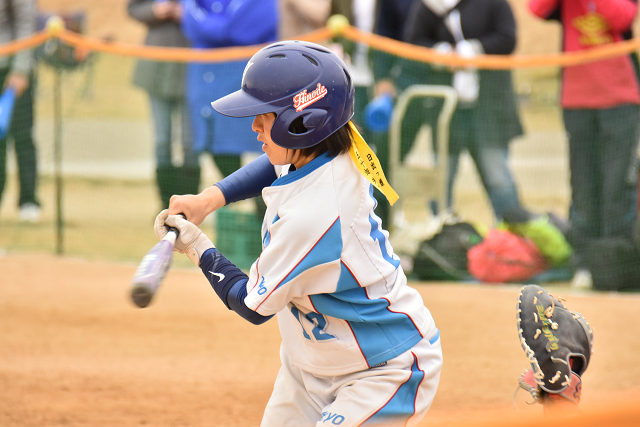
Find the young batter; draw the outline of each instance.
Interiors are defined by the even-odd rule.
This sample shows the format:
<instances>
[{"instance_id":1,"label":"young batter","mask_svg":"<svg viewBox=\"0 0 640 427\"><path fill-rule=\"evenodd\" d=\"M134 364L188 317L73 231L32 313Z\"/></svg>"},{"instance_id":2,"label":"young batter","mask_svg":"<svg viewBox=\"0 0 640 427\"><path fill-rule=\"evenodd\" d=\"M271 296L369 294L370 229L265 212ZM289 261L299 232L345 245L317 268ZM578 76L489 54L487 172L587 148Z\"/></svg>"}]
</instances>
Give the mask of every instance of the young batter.
<instances>
[{"instance_id":1,"label":"young batter","mask_svg":"<svg viewBox=\"0 0 640 427\"><path fill-rule=\"evenodd\" d=\"M170 208L158 214L154 230L161 239L166 233L166 225L179 228L180 234L175 249L188 255L201 269L226 306L254 324L261 324L276 314L282 336L281 355L282 366L263 417L262 426L365 426L387 423L413 426L423 418L435 397L442 365L442 353L438 330L419 293L407 285L407 279L374 210L373 182L389 195L389 188L374 157L350 121L354 106L354 87L343 60L322 46L307 42L285 41L266 46L252 57L243 74L242 89L211 104L220 113L235 117L255 116L252 127L266 154L198 195L173 196ZM220 253L197 225L212 211L228 203L261 194L267 205L262 231L263 250L247 276Z\"/></svg>"}]
</instances>

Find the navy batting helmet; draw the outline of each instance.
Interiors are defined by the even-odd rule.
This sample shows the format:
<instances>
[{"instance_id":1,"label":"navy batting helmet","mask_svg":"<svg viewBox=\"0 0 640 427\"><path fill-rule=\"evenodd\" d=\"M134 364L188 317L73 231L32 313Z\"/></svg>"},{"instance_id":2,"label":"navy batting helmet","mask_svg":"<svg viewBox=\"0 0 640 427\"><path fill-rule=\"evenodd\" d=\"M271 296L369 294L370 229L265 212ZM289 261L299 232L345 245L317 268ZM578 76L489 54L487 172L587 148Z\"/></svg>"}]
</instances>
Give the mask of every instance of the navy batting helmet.
<instances>
[{"instance_id":1,"label":"navy batting helmet","mask_svg":"<svg viewBox=\"0 0 640 427\"><path fill-rule=\"evenodd\" d=\"M350 120L354 112L354 85L346 66L342 59L325 47L314 43L301 41L282 41L268 45L256 53L249 61L244 71L241 89L213 102L212 107L221 114L233 117L246 117L274 112L277 116L271 130L271 138L277 145L290 149L302 149L316 145L343 126ZM291 129L294 121L301 122L305 130L300 134L300 126L295 126L296 132Z\"/></svg>"}]
</instances>

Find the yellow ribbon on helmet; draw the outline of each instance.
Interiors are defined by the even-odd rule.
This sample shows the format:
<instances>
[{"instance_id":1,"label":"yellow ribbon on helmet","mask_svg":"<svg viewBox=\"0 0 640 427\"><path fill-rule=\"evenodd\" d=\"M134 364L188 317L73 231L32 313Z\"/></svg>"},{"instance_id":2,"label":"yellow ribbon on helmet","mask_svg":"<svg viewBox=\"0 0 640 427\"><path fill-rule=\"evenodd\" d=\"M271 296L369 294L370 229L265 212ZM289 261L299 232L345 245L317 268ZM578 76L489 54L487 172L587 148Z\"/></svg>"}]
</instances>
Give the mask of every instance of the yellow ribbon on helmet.
<instances>
[{"instance_id":1,"label":"yellow ribbon on helmet","mask_svg":"<svg viewBox=\"0 0 640 427\"><path fill-rule=\"evenodd\" d=\"M350 120L348 123L351 129L353 137L353 142L349 150L352 159L359 172L373 184L387 199L392 206L399 198L398 194L396 193L388 182L384 174L383 170L377 157L360 134L353 123Z\"/></svg>"}]
</instances>

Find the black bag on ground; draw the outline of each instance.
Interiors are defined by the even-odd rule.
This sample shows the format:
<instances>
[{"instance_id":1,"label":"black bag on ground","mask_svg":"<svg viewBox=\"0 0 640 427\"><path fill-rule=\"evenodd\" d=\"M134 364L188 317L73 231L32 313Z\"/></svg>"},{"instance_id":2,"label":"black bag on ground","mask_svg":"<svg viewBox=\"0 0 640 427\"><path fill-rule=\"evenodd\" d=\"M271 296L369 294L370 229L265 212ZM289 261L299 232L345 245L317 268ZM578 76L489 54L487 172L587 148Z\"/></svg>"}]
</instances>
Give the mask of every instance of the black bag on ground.
<instances>
[{"instance_id":1,"label":"black bag on ground","mask_svg":"<svg viewBox=\"0 0 640 427\"><path fill-rule=\"evenodd\" d=\"M412 277L418 280L452 281L473 280L467 269L467 251L473 246L481 242L483 238L471 224L464 222L459 222L452 224L443 224L441 231L436 234L431 238L420 243L419 248L413 260Z\"/></svg>"},{"instance_id":2,"label":"black bag on ground","mask_svg":"<svg viewBox=\"0 0 640 427\"><path fill-rule=\"evenodd\" d=\"M640 252L631 239L622 237L611 237L609 238L598 238L589 243L585 255L586 267L592 273L593 289L607 291L640 291Z\"/></svg>"}]
</instances>

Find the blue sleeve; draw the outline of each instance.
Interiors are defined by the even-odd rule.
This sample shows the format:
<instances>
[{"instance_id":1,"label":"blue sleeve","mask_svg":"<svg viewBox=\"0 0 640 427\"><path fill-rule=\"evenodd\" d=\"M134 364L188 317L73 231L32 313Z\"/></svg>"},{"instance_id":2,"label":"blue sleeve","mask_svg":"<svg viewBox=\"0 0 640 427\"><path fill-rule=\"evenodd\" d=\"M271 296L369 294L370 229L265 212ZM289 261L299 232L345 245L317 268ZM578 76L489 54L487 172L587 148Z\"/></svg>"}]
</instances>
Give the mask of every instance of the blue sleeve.
<instances>
[{"instance_id":1,"label":"blue sleeve","mask_svg":"<svg viewBox=\"0 0 640 427\"><path fill-rule=\"evenodd\" d=\"M270 186L277 178L273 165L271 164L267 155L263 154L254 160L222 180L215 184L222 192L225 198L227 204L255 197L261 194L263 188Z\"/></svg>"},{"instance_id":2,"label":"blue sleeve","mask_svg":"<svg viewBox=\"0 0 640 427\"><path fill-rule=\"evenodd\" d=\"M227 259L216 248L210 248L201 256L200 268L209 281L214 290L226 306L253 324L258 325L263 323L274 316L263 316L248 308L244 302L247 293L246 284L248 280L248 276Z\"/></svg>"}]
</instances>

